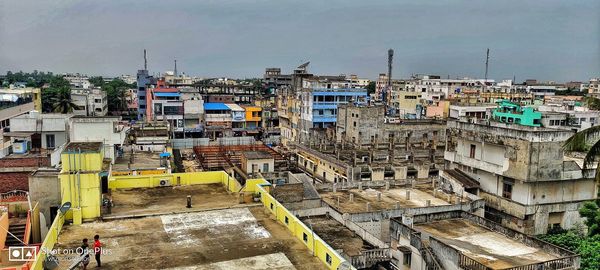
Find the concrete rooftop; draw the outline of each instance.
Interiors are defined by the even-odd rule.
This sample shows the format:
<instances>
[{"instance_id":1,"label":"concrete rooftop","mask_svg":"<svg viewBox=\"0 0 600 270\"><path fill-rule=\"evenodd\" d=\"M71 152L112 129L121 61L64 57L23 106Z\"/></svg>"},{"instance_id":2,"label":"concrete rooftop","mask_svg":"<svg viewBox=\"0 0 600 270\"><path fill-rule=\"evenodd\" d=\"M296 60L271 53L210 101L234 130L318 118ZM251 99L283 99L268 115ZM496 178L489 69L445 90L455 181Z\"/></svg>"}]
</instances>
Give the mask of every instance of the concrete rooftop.
<instances>
[{"instance_id":1,"label":"concrete rooftop","mask_svg":"<svg viewBox=\"0 0 600 270\"><path fill-rule=\"evenodd\" d=\"M221 184L211 184L207 185L197 185L164 187L123 190L116 190L112 191L112 197L114 206L111 210L111 214L104 216L110 218L122 216L140 215L161 214L185 212L213 209L218 209L230 207L239 204L239 198L234 194L229 194ZM192 195L192 209L186 208L187 195Z\"/></svg>"},{"instance_id":2,"label":"concrete rooftop","mask_svg":"<svg viewBox=\"0 0 600 270\"><path fill-rule=\"evenodd\" d=\"M428 199L432 206L452 205L447 200L447 194L438 191L437 197L433 195L433 190L427 187L403 188L392 187L388 190L382 189L374 189L368 188L361 190L357 189L345 190L338 189L336 193L329 191L318 191L322 199L335 209L344 213L354 213L367 212L366 203L370 203L370 211L389 210L396 209L396 203L401 208L413 208L426 207ZM451 201L455 202L457 197L451 195ZM350 201L350 194L354 194L353 201ZM410 191L410 199L407 199L407 191ZM378 200L378 193L381 192L381 201ZM338 199L340 203L337 205Z\"/></svg>"},{"instance_id":3,"label":"concrete rooftop","mask_svg":"<svg viewBox=\"0 0 600 270\"><path fill-rule=\"evenodd\" d=\"M547 261L559 258L559 257L542 250L529 246L483 227L464 219L449 219L414 225L414 229L425 235L430 235L460 251L465 255L492 269L501 269Z\"/></svg>"},{"instance_id":4,"label":"concrete rooftop","mask_svg":"<svg viewBox=\"0 0 600 270\"><path fill-rule=\"evenodd\" d=\"M118 171L124 171L138 169L155 169L160 167L160 161L159 152L135 151L134 150L133 154L129 151L125 151L124 156L115 160L115 164L113 166L113 170Z\"/></svg>"},{"instance_id":5,"label":"concrete rooftop","mask_svg":"<svg viewBox=\"0 0 600 270\"><path fill-rule=\"evenodd\" d=\"M361 250L371 249L367 243L363 244L363 239L334 219L324 216L313 216L311 217L304 217L300 220L309 227L313 229L315 233L335 250L342 250L342 252L349 256L354 256L359 255Z\"/></svg>"},{"instance_id":6,"label":"concrete rooftop","mask_svg":"<svg viewBox=\"0 0 600 270\"><path fill-rule=\"evenodd\" d=\"M103 256L103 269L276 269L326 269L323 263L311 254L301 241L292 236L286 228L271 217L262 206L257 207L245 207L165 215L100 222L86 223L79 226L65 226L58 239L57 250L73 249L79 246L83 238L91 239L96 233L100 235L104 250L107 254ZM66 269L69 263L64 263L68 255L59 255L61 269ZM91 268L96 265L92 257Z\"/></svg>"}]
</instances>

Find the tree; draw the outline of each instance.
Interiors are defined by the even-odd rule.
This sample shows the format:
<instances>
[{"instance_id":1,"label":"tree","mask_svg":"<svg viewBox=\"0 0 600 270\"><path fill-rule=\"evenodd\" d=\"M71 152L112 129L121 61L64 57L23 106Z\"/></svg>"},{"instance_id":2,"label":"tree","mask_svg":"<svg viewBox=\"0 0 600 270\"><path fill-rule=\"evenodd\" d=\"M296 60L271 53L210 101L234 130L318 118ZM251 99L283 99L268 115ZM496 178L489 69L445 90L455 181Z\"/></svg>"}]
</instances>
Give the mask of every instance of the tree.
<instances>
[{"instance_id":1,"label":"tree","mask_svg":"<svg viewBox=\"0 0 600 270\"><path fill-rule=\"evenodd\" d=\"M368 94L372 94L375 93L376 89L376 83L373 81L371 81L366 87L366 88L368 92Z\"/></svg>"},{"instance_id":2,"label":"tree","mask_svg":"<svg viewBox=\"0 0 600 270\"><path fill-rule=\"evenodd\" d=\"M70 92L70 88L66 88L62 87L64 88L59 88L54 98L53 107L53 111L56 112L65 114L71 112L77 107L72 101Z\"/></svg>"},{"instance_id":3,"label":"tree","mask_svg":"<svg viewBox=\"0 0 600 270\"><path fill-rule=\"evenodd\" d=\"M94 77L90 77L88 80L90 83L97 87L102 87L104 85L104 81L102 77L101 76L98 76Z\"/></svg>"},{"instance_id":4,"label":"tree","mask_svg":"<svg viewBox=\"0 0 600 270\"><path fill-rule=\"evenodd\" d=\"M588 202L584 203L582 207L579 209L579 213L581 216L586 218L585 224L587 225L588 229L589 236L600 235L600 206L597 200L593 202Z\"/></svg>"},{"instance_id":5,"label":"tree","mask_svg":"<svg viewBox=\"0 0 600 270\"><path fill-rule=\"evenodd\" d=\"M600 140L596 140L600 134L600 126L594 126L578 132L569 138L564 144L563 148L567 151L587 151L583 161L583 169L584 171L590 167L593 163L597 161L600 156ZM586 218L586 224L588 227L588 231L590 235L600 235L600 200L597 200L593 202L588 202L583 205L579 211L580 215ZM595 177L596 183L600 183L600 169L597 169ZM596 100L592 102L598 102L597 98Z\"/></svg>"}]
</instances>

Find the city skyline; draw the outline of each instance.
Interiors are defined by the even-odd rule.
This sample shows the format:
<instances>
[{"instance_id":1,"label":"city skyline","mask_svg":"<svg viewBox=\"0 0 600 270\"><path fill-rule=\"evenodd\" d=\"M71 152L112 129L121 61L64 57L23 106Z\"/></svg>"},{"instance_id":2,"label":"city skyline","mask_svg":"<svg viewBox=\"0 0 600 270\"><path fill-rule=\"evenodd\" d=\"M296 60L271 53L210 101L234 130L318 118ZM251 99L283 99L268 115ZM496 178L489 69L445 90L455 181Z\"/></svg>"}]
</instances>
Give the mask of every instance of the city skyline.
<instances>
[{"instance_id":1,"label":"city skyline","mask_svg":"<svg viewBox=\"0 0 600 270\"><path fill-rule=\"evenodd\" d=\"M517 78L518 82L531 78L543 81L585 81L600 74L600 23L594 13L600 6L597 1L579 1L577 5L555 1L513 1L498 3L482 3L467 1L445 1L433 3L414 3L407 1L345 1L337 3L304 2L300 3L264 1L254 3L209 1L200 3L181 1L174 5L158 2L142 3L119 1L88 2L64 1L57 4L13 1L0 3L0 73L23 71L79 72L94 75L108 75L132 74L143 67L143 49L148 49L148 67L152 74L173 69L173 60L177 58L179 70L188 74L206 77L261 78L265 67L280 67L285 74L304 61L311 61L310 71L316 74L353 74L372 79L387 70L387 48L395 49L394 78L405 78L413 74L435 74L444 77L484 77L486 48L491 50L489 78L497 80Z\"/></svg>"}]
</instances>

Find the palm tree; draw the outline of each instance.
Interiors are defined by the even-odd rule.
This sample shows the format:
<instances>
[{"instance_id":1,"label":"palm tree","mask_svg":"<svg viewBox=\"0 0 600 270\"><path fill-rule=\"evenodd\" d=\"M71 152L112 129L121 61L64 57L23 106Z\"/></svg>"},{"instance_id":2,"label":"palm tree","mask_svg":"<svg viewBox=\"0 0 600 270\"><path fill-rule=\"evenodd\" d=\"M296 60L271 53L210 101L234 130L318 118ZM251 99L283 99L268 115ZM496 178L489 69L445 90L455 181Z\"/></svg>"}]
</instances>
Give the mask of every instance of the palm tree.
<instances>
[{"instance_id":1,"label":"palm tree","mask_svg":"<svg viewBox=\"0 0 600 270\"><path fill-rule=\"evenodd\" d=\"M53 99L53 111L56 112L65 114L68 113L72 112L77 106L77 105L73 103L71 97L70 93L70 89L66 88L61 88L57 93L57 94Z\"/></svg>"}]
</instances>

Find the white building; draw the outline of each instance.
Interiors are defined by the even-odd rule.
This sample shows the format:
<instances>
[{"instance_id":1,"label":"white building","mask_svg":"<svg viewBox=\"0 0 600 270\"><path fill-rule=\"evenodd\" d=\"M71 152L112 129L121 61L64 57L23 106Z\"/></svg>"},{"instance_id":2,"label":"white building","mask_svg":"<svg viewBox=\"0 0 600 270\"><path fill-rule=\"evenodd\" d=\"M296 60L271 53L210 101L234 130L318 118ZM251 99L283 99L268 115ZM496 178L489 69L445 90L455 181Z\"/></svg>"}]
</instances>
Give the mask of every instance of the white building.
<instances>
[{"instance_id":1,"label":"white building","mask_svg":"<svg viewBox=\"0 0 600 270\"><path fill-rule=\"evenodd\" d=\"M595 169L583 170L581 157L565 155L562 147L565 140L575 133L569 130L542 128L492 122L480 123L453 121L447 121L448 132L445 155L447 170L459 170L462 175L466 175L479 184L478 196L486 200L486 217L512 229L532 235L545 234L549 228L560 227L568 230L583 220L577 211L584 202L597 198L597 187L594 179Z\"/></svg>"},{"instance_id":2,"label":"white building","mask_svg":"<svg viewBox=\"0 0 600 270\"><path fill-rule=\"evenodd\" d=\"M120 122L120 117L112 117L108 116L100 117L91 117L75 116L70 119L70 131L69 129L70 142L103 142L104 146L105 158L110 158L113 164L118 151L123 145L129 131L130 127Z\"/></svg>"},{"instance_id":3,"label":"white building","mask_svg":"<svg viewBox=\"0 0 600 270\"><path fill-rule=\"evenodd\" d=\"M106 92L98 88L72 88L71 91L71 98L76 107L73 111L73 114L83 116L105 116L108 111L108 105L107 96Z\"/></svg>"}]
</instances>

